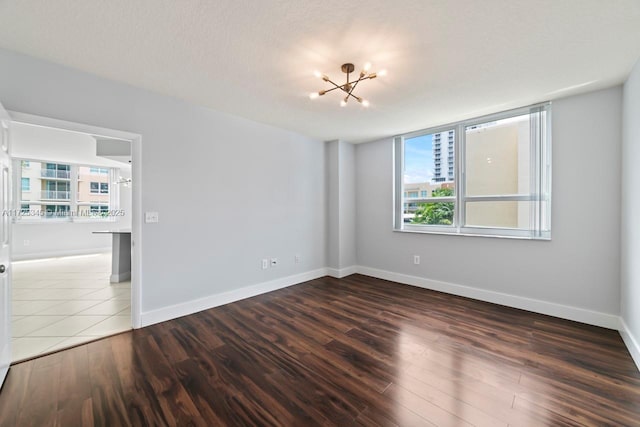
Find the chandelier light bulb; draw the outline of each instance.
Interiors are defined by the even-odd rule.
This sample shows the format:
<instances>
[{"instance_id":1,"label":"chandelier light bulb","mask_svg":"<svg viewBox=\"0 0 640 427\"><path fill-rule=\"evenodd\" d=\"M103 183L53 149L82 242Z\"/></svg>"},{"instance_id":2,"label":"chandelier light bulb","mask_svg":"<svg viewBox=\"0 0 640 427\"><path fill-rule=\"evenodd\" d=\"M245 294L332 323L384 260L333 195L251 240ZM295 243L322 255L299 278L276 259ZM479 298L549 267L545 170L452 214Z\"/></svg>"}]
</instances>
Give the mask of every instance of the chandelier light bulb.
<instances>
[{"instance_id":1,"label":"chandelier light bulb","mask_svg":"<svg viewBox=\"0 0 640 427\"><path fill-rule=\"evenodd\" d=\"M320 78L322 78L322 73L321 73L317 70L316 69L313 73L315 77Z\"/></svg>"},{"instance_id":2,"label":"chandelier light bulb","mask_svg":"<svg viewBox=\"0 0 640 427\"><path fill-rule=\"evenodd\" d=\"M361 104L365 107L369 107L370 105L369 101L365 99L363 100L362 100Z\"/></svg>"},{"instance_id":3,"label":"chandelier light bulb","mask_svg":"<svg viewBox=\"0 0 640 427\"><path fill-rule=\"evenodd\" d=\"M366 71L369 71L371 68L371 63L367 62L368 63L365 63L363 68L365 72Z\"/></svg>"},{"instance_id":4,"label":"chandelier light bulb","mask_svg":"<svg viewBox=\"0 0 640 427\"><path fill-rule=\"evenodd\" d=\"M313 92L309 94L309 98L311 99L315 99L319 97L319 93L317 92Z\"/></svg>"},{"instance_id":5,"label":"chandelier light bulb","mask_svg":"<svg viewBox=\"0 0 640 427\"><path fill-rule=\"evenodd\" d=\"M387 70L383 70L385 69L381 70L377 73L378 76L383 77L387 74Z\"/></svg>"},{"instance_id":6,"label":"chandelier light bulb","mask_svg":"<svg viewBox=\"0 0 640 427\"><path fill-rule=\"evenodd\" d=\"M343 99L342 101L341 99L340 105L341 107L345 107L347 105L347 101Z\"/></svg>"}]
</instances>

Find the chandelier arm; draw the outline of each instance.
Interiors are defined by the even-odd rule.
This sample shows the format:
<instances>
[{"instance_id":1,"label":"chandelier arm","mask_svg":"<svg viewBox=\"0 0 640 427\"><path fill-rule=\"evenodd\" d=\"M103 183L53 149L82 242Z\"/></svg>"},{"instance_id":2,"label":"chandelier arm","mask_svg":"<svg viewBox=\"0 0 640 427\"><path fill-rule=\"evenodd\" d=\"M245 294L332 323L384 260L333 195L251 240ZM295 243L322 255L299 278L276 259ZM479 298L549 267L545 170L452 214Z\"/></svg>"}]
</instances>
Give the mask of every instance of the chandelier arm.
<instances>
[{"instance_id":1,"label":"chandelier arm","mask_svg":"<svg viewBox=\"0 0 640 427\"><path fill-rule=\"evenodd\" d=\"M325 80L334 86L335 87L329 90L338 89L342 89L342 86L340 85L338 85L331 80L329 79Z\"/></svg>"},{"instance_id":2,"label":"chandelier arm","mask_svg":"<svg viewBox=\"0 0 640 427\"><path fill-rule=\"evenodd\" d=\"M367 75L362 77L361 77L357 80L354 82L354 84L361 81L373 78L369 75Z\"/></svg>"},{"instance_id":3,"label":"chandelier arm","mask_svg":"<svg viewBox=\"0 0 640 427\"><path fill-rule=\"evenodd\" d=\"M342 87L336 85L336 86L330 89L325 90L324 93L325 94L329 92L334 90L339 89L343 90Z\"/></svg>"},{"instance_id":4,"label":"chandelier arm","mask_svg":"<svg viewBox=\"0 0 640 427\"><path fill-rule=\"evenodd\" d=\"M352 93L360 81L360 79L356 80L358 81L355 81L351 87L350 92L349 90L348 95L354 96L352 94Z\"/></svg>"},{"instance_id":5,"label":"chandelier arm","mask_svg":"<svg viewBox=\"0 0 640 427\"><path fill-rule=\"evenodd\" d=\"M356 101L360 102L360 99L356 96L350 93L349 94L348 92L347 97L351 97L355 99Z\"/></svg>"}]
</instances>

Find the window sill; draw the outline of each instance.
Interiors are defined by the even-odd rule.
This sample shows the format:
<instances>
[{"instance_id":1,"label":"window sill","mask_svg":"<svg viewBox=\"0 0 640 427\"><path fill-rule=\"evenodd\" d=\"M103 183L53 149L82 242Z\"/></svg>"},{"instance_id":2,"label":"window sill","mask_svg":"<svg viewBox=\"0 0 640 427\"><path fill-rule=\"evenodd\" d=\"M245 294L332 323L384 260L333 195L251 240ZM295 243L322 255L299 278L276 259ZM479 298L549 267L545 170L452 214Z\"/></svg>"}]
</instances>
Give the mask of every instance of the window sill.
<instances>
[{"instance_id":1,"label":"window sill","mask_svg":"<svg viewBox=\"0 0 640 427\"><path fill-rule=\"evenodd\" d=\"M504 239L529 240L551 241L552 240L550 235L546 236L533 236L529 233L526 232L521 234L495 234L484 232L480 228L477 232L459 231L456 229L449 231L443 230L442 228L434 229L394 229L392 231L400 233L410 233L423 234L444 235L455 236L476 237L493 238Z\"/></svg>"},{"instance_id":2,"label":"window sill","mask_svg":"<svg viewBox=\"0 0 640 427\"><path fill-rule=\"evenodd\" d=\"M13 220L13 224L46 225L67 223L72 224L77 223L81 224L90 223L114 223L118 221L115 219L73 219L75 220L67 219L28 219L26 220Z\"/></svg>"}]
</instances>

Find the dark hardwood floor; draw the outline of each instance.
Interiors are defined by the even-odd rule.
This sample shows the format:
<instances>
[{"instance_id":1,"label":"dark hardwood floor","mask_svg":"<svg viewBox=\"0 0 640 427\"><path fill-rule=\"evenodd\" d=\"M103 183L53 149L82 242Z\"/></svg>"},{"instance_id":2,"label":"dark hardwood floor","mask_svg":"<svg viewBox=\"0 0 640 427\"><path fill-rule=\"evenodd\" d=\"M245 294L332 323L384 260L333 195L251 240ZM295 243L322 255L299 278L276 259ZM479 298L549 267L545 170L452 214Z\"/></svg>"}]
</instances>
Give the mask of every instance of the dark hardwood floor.
<instances>
[{"instance_id":1,"label":"dark hardwood floor","mask_svg":"<svg viewBox=\"0 0 640 427\"><path fill-rule=\"evenodd\" d=\"M640 425L640 375L617 332L358 275L343 279L323 278L164 323L93 342L12 366L0 396L0 426L75 426L178 425L225 426L256 425L313 426L317 425L452 426L529 426Z\"/></svg>"}]
</instances>

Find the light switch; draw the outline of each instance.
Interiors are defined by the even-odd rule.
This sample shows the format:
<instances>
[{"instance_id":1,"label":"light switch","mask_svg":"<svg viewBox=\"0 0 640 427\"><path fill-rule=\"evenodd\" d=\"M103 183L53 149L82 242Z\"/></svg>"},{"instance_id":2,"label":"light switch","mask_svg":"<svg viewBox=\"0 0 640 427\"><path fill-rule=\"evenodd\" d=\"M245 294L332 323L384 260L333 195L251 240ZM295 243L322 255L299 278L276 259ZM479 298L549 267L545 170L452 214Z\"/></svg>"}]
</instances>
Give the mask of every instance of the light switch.
<instances>
[{"instance_id":1,"label":"light switch","mask_svg":"<svg viewBox=\"0 0 640 427\"><path fill-rule=\"evenodd\" d=\"M159 213L157 212L145 212L145 223L158 223L159 221Z\"/></svg>"}]
</instances>

